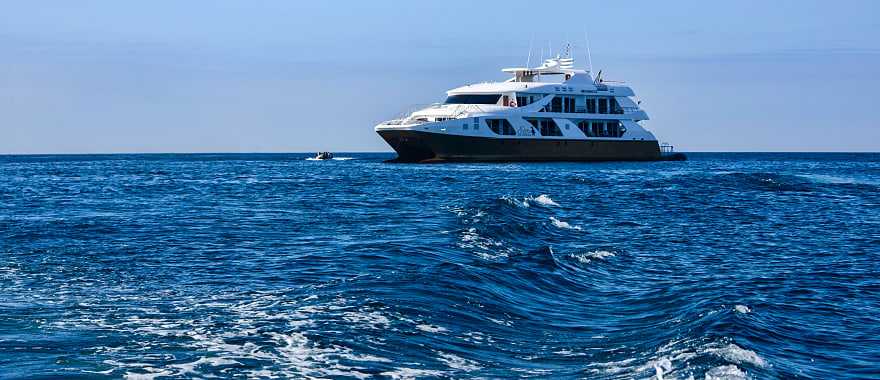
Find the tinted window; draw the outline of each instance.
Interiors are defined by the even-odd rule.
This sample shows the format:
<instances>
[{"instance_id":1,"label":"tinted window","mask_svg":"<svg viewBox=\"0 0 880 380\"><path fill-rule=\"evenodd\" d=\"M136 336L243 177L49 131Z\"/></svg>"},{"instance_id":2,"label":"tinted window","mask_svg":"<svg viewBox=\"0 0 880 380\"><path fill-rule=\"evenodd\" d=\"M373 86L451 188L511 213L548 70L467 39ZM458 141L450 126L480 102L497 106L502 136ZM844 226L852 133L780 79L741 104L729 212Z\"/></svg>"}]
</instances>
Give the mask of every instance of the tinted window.
<instances>
[{"instance_id":1,"label":"tinted window","mask_svg":"<svg viewBox=\"0 0 880 380\"><path fill-rule=\"evenodd\" d=\"M551 119L530 119L526 119L532 126L536 128L542 136L562 136L562 133L555 121Z\"/></svg>"},{"instance_id":2,"label":"tinted window","mask_svg":"<svg viewBox=\"0 0 880 380\"><path fill-rule=\"evenodd\" d=\"M497 104L501 96L500 94L465 94L461 95L453 95L448 97L445 102L447 104Z\"/></svg>"},{"instance_id":3,"label":"tinted window","mask_svg":"<svg viewBox=\"0 0 880 380\"><path fill-rule=\"evenodd\" d=\"M500 135L516 135L516 131L512 126L507 119L486 119L486 123L493 132Z\"/></svg>"}]
</instances>

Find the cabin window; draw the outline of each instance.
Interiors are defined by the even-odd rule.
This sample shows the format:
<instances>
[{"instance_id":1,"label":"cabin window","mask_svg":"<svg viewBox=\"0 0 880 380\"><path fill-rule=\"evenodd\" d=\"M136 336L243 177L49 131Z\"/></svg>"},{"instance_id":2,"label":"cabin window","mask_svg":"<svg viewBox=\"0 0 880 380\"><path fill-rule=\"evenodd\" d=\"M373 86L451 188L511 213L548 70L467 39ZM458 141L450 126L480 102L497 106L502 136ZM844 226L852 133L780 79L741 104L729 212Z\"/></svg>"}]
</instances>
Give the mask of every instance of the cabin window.
<instances>
[{"instance_id":1,"label":"cabin window","mask_svg":"<svg viewBox=\"0 0 880 380\"><path fill-rule=\"evenodd\" d=\"M588 137L606 137L617 138L621 137L625 134L626 129L619 120L605 121L599 121L581 120L576 123L577 127Z\"/></svg>"},{"instance_id":2,"label":"cabin window","mask_svg":"<svg viewBox=\"0 0 880 380\"><path fill-rule=\"evenodd\" d=\"M486 119L485 121L490 129L495 133L499 135L516 135L516 131L512 126L507 119Z\"/></svg>"},{"instance_id":3,"label":"cabin window","mask_svg":"<svg viewBox=\"0 0 880 380\"><path fill-rule=\"evenodd\" d=\"M550 113L551 112L562 112L563 107L562 106L562 97L558 96L555 96L551 101Z\"/></svg>"},{"instance_id":4,"label":"cabin window","mask_svg":"<svg viewBox=\"0 0 880 380\"><path fill-rule=\"evenodd\" d=\"M606 98L599 98L598 101L598 113L603 114L607 114L608 112L608 99Z\"/></svg>"},{"instance_id":5,"label":"cabin window","mask_svg":"<svg viewBox=\"0 0 880 380\"><path fill-rule=\"evenodd\" d=\"M539 94L521 94L516 97L517 106L522 107L534 103L539 100L543 98L543 95Z\"/></svg>"},{"instance_id":6,"label":"cabin window","mask_svg":"<svg viewBox=\"0 0 880 380\"><path fill-rule=\"evenodd\" d=\"M553 119L543 118L531 118L527 120L533 127L539 131L542 136L562 136L562 133L558 126Z\"/></svg>"},{"instance_id":7,"label":"cabin window","mask_svg":"<svg viewBox=\"0 0 880 380\"><path fill-rule=\"evenodd\" d=\"M590 130L590 121L586 120L582 120L578 122L577 121L577 125L580 130L584 133L584 135L592 137L593 135L591 131Z\"/></svg>"},{"instance_id":8,"label":"cabin window","mask_svg":"<svg viewBox=\"0 0 880 380\"><path fill-rule=\"evenodd\" d=\"M566 113L574 113L575 111L575 98L571 96L567 96L563 97L563 112Z\"/></svg>"},{"instance_id":9,"label":"cabin window","mask_svg":"<svg viewBox=\"0 0 880 380\"><path fill-rule=\"evenodd\" d=\"M618 138L623 136L626 131L626 129L620 121L610 121L606 122L607 136L605 137L613 137Z\"/></svg>"},{"instance_id":10,"label":"cabin window","mask_svg":"<svg viewBox=\"0 0 880 380\"><path fill-rule=\"evenodd\" d=\"M445 104L498 104L499 99L501 98L501 94L462 94L458 95L451 95L446 99Z\"/></svg>"},{"instance_id":11,"label":"cabin window","mask_svg":"<svg viewBox=\"0 0 880 380\"><path fill-rule=\"evenodd\" d=\"M604 126L603 122L594 121L592 122L591 123L591 136L598 137L603 137Z\"/></svg>"},{"instance_id":12,"label":"cabin window","mask_svg":"<svg viewBox=\"0 0 880 380\"><path fill-rule=\"evenodd\" d=\"M596 98L588 98L587 97L586 102L587 113L596 113L597 107L596 102Z\"/></svg>"}]
</instances>

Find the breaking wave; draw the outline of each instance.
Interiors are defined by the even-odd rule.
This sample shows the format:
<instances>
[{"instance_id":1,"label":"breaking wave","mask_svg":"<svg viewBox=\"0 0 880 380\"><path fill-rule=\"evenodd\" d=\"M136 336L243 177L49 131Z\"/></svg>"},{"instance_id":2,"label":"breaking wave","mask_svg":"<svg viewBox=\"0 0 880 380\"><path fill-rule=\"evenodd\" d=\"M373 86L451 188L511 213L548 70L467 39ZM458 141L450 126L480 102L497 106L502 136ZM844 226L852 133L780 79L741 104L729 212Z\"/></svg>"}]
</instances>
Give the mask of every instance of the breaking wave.
<instances>
[{"instance_id":1,"label":"breaking wave","mask_svg":"<svg viewBox=\"0 0 880 380\"><path fill-rule=\"evenodd\" d=\"M553 225L559 228L568 229L578 230L582 230L583 229L579 226L569 224L568 222L562 221L554 217L550 217L549 219Z\"/></svg>"}]
</instances>

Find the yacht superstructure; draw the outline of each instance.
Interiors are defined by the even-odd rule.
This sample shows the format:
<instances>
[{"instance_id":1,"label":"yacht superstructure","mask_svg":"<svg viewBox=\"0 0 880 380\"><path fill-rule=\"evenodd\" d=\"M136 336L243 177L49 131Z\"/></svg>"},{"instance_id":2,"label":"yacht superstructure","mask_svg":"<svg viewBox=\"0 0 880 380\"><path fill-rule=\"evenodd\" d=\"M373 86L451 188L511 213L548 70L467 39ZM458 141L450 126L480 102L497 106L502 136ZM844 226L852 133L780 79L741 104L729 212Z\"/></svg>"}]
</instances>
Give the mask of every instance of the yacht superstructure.
<instances>
[{"instance_id":1,"label":"yacht superstructure","mask_svg":"<svg viewBox=\"0 0 880 380\"><path fill-rule=\"evenodd\" d=\"M404 118L383 122L375 127L376 132L398 153L398 162L485 161L565 161L660 160L670 157L664 153L672 147L661 147L654 135L639 124L649 117L631 97L635 94L630 87L618 84L611 85L601 78L601 71L595 79L590 72L573 68L573 59L558 57L545 60L540 67L508 68L501 70L512 75L508 81L475 84L448 90L446 102L416 111Z\"/></svg>"}]
</instances>

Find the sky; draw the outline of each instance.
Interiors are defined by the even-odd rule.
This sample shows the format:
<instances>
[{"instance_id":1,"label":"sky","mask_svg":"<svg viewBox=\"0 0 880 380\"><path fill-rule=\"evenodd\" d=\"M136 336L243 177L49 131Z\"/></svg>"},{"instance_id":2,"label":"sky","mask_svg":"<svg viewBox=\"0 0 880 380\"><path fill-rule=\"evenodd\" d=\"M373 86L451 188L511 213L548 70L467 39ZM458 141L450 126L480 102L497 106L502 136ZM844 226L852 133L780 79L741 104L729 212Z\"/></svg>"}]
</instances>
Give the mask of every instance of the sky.
<instances>
[{"instance_id":1,"label":"sky","mask_svg":"<svg viewBox=\"0 0 880 380\"><path fill-rule=\"evenodd\" d=\"M508 79L500 68L525 65L531 45L533 57L571 43L577 66L586 66L585 33L589 35L594 71L603 70L606 79L624 81L633 88L651 119L642 124L679 151L880 151L875 90L880 87L880 1L741 1L721 3L701 1L409 1L286 1L164 0L125 2L108 0L50 1L4 1L0 21L0 154L85 153L391 151L372 129L377 123L444 99L446 90L467 84Z\"/></svg>"}]
</instances>

